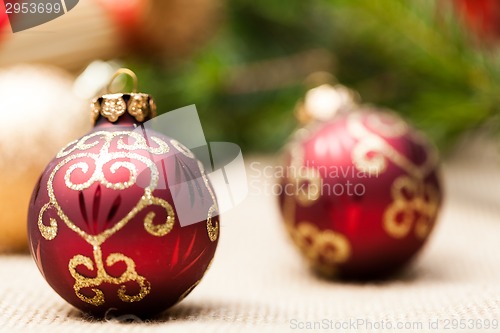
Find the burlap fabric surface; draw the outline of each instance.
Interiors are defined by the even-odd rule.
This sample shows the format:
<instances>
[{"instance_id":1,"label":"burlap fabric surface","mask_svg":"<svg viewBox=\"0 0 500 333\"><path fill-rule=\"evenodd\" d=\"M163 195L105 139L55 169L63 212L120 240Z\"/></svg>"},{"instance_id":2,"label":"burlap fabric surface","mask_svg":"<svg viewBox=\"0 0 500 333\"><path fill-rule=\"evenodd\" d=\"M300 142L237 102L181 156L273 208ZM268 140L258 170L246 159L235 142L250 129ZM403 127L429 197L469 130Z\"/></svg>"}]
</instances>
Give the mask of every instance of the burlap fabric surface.
<instances>
[{"instance_id":1,"label":"burlap fabric surface","mask_svg":"<svg viewBox=\"0 0 500 333\"><path fill-rule=\"evenodd\" d=\"M421 254L403 274L387 281L367 283L346 283L321 280L309 272L285 234L274 196L261 190L273 181L259 175L258 169L274 161L267 159L247 159L247 163L257 160L258 164L248 169L249 178L254 181L247 199L237 208L223 216L220 244L212 267L201 283L189 297L157 319L149 322L121 323L116 317L105 321L92 321L64 302L44 281L29 255L0 256L0 329L5 331L36 332L203 332L310 332L309 325L325 332L356 331L428 332L446 331L495 332L500 329L484 329L487 323L500 319L500 165L497 156L479 157L473 154L462 154L461 158L450 159L444 164L443 177L445 181L446 198L440 220L430 241ZM467 328L453 329L455 319L466 323Z\"/></svg>"}]
</instances>

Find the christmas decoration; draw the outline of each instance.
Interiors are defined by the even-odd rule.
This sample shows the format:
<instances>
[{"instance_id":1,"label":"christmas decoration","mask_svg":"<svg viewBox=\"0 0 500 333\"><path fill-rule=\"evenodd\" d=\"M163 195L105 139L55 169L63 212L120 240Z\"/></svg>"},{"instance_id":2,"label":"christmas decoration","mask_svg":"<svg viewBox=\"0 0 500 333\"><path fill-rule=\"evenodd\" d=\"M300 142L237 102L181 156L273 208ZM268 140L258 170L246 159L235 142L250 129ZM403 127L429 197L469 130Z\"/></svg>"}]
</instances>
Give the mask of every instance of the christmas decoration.
<instances>
[{"instance_id":1,"label":"christmas decoration","mask_svg":"<svg viewBox=\"0 0 500 333\"><path fill-rule=\"evenodd\" d=\"M85 113L85 103L72 92L73 78L63 70L49 66L31 65L18 65L0 69L0 95L4 119L0 125L0 252L24 251L28 249L26 233L26 213L34 184L45 166L63 144L88 130Z\"/></svg>"},{"instance_id":2,"label":"christmas decoration","mask_svg":"<svg viewBox=\"0 0 500 333\"><path fill-rule=\"evenodd\" d=\"M353 278L365 278L380 277L392 273L410 260L422 246L433 229L441 202L441 192L437 172L438 157L436 151L422 135L393 113L367 106L354 107L344 87L333 88L327 85L316 88L309 92L302 106L313 116L338 113L327 121L320 121L297 132L298 137L287 148L287 171L281 182L283 191L280 197L280 205L288 231L295 243L314 269L323 275ZM331 106L330 111L323 103L322 110L318 113L318 103L309 99L319 99ZM329 93L334 97L329 99L324 96Z\"/></svg>"},{"instance_id":3,"label":"christmas decoration","mask_svg":"<svg viewBox=\"0 0 500 333\"><path fill-rule=\"evenodd\" d=\"M92 0L80 2L70 11L51 21L29 29L32 33L10 33L4 38L0 36L2 43L0 55L0 65L10 65L22 62L31 62L53 64L72 71L79 71L92 61L96 59L108 60L133 54L145 58L149 61L153 58L162 62L165 58L177 60L189 54L211 35L217 24L217 19L221 6L218 0L193 0L189 2L178 0L129 0L125 1L115 0ZM51 30L51 34L40 33ZM0 15L0 29L3 20Z\"/></svg>"},{"instance_id":4,"label":"christmas decoration","mask_svg":"<svg viewBox=\"0 0 500 333\"><path fill-rule=\"evenodd\" d=\"M100 317L112 309L114 314L130 314L148 317L166 309L182 299L198 284L211 262L218 242L219 230L218 210L215 196L202 165L189 150L180 143L143 125L155 115L155 105L151 96L136 92L128 94L107 94L93 100L91 111L95 126L91 132L63 148L46 168L34 190L29 209L29 236L32 254L42 274L53 289L67 301L82 310ZM180 198L185 201L192 211L202 214L204 220L188 225L179 220L179 212L172 202ZM114 77L123 73L136 77L132 72L121 68Z\"/></svg>"}]
</instances>

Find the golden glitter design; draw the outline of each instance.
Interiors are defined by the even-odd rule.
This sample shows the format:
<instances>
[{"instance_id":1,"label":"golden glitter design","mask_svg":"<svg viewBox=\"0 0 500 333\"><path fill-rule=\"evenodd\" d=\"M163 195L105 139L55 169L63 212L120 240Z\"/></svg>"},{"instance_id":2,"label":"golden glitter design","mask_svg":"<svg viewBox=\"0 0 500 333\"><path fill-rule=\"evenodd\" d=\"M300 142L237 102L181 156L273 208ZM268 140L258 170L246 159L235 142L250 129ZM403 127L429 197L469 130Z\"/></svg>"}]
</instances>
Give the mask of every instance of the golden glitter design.
<instances>
[{"instance_id":1,"label":"golden glitter design","mask_svg":"<svg viewBox=\"0 0 500 333\"><path fill-rule=\"evenodd\" d=\"M93 253L96 266L94 269L94 263L91 258L81 255L74 256L70 261L68 267L71 274L75 280L74 289L77 296L84 302L97 306L104 304L105 300L103 292L98 287L103 283L121 285L118 291L118 297L124 302L134 302L142 300L150 291L150 283L143 277L137 274L135 267L135 262L130 258L120 253L113 253L108 256L105 265L109 267L120 261L125 263L127 269L118 277L110 276L105 269L102 257L101 247L96 246ZM126 288L123 284L127 282L136 282L140 289L136 295L131 295L127 294ZM90 278L78 273L77 266L82 265L91 271L96 271L96 278ZM86 288L90 288L95 295L91 297L84 296L80 291Z\"/></svg>"},{"instance_id":2,"label":"golden glitter design","mask_svg":"<svg viewBox=\"0 0 500 333\"><path fill-rule=\"evenodd\" d=\"M207 227L207 231L209 239L213 242L213 241L217 240L218 237L219 225L218 221L215 222L215 227L212 220L213 214L216 210L216 209L215 205L212 205L209 209L208 213L207 222L206 221Z\"/></svg>"},{"instance_id":3,"label":"golden glitter design","mask_svg":"<svg viewBox=\"0 0 500 333\"><path fill-rule=\"evenodd\" d=\"M357 113L353 113L348 117L347 124L347 128L351 135L358 140L358 141L352 152L352 160L357 169L372 175L378 175L384 172L387 166L387 160L389 160L413 176L422 179L435 169L438 162L437 151L432 147L428 146L420 135L412 132L408 132L406 127L401 119L395 118L393 126L395 130L391 133L387 124L382 132L389 137L401 136L407 134L417 143L423 144L427 147L428 154L425 161L422 165L416 165L395 149L379 135L372 132L364 126L361 120L361 114ZM372 114L368 116L368 122L377 122L374 120L379 115Z\"/></svg>"},{"instance_id":4,"label":"golden glitter design","mask_svg":"<svg viewBox=\"0 0 500 333\"><path fill-rule=\"evenodd\" d=\"M433 226L433 222L438 210L439 195L434 187L429 184L423 184L407 176L400 176L394 182L392 188L392 196L394 200L384 213L383 222L384 230L394 238L402 238L409 234L414 222L415 224L415 234L417 238L423 240L428 236ZM416 215L418 217L415 221Z\"/></svg>"},{"instance_id":5,"label":"golden glitter design","mask_svg":"<svg viewBox=\"0 0 500 333\"><path fill-rule=\"evenodd\" d=\"M341 233L330 230L319 230L317 226L307 221L301 221L297 225L286 228L290 233L292 239L302 253L309 261L313 268L325 275L334 275L337 266L349 260L352 251L350 243L346 236ZM290 200L288 198L284 200Z\"/></svg>"},{"instance_id":6,"label":"golden glitter design","mask_svg":"<svg viewBox=\"0 0 500 333\"><path fill-rule=\"evenodd\" d=\"M324 275L333 276L337 271L336 267L349 259L351 255L351 246L349 241L346 236L341 233L330 230L320 230L313 224L307 221L302 221L295 224L296 205L308 206L320 198L308 193L308 189L302 200L297 196L285 196L283 207L285 226L293 241L315 270ZM297 167L303 165L303 153L299 145L292 145L291 154L291 165ZM287 181L295 186L299 185L294 176ZM321 185L321 176L317 173L319 180ZM309 201L303 201L306 197ZM308 182L316 181L309 179ZM297 192L294 188L293 193Z\"/></svg>"},{"instance_id":7,"label":"golden glitter design","mask_svg":"<svg viewBox=\"0 0 500 333\"><path fill-rule=\"evenodd\" d=\"M148 232L152 235L160 237L168 234L172 229L174 225L175 220L174 216L175 216L173 209L169 204L162 200L158 200L158 198L152 199L153 204L157 204L164 208L167 212L167 219L166 223L157 225L153 223L154 218L156 213L152 212L148 213L144 221L144 226L147 232Z\"/></svg>"},{"instance_id":8,"label":"golden glitter design","mask_svg":"<svg viewBox=\"0 0 500 333\"><path fill-rule=\"evenodd\" d=\"M305 168L301 173L297 175L294 180L299 188L302 184L306 184L306 191L297 191L297 202L303 206L310 206L320 198L321 194L322 183L322 179L320 175L318 170L314 168Z\"/></svg>"},{"instance_id":9,"label":"golden glitter design","mask_svg":"<svg viewBox=\"0 0 500 333\"><path fill-rule=\"evenodd\" d=\"M380 114L376 116L372 114L368 115L367 122L372 128L376 128L378 132L379 132L386 137L391 138L399 137L405 134L409 131L408 125L397 115L390 111L385 110L384 114Z\"/></svg>"},{"instance_id":10,"label":"golden glitter design","mask_svg":"<svg viewBox=\"0 0 500 333\"><path fill-rule=\"evenodd\" d=\"M137 273L135 262L130 258L120 253L111 253L106 260L106 266L111 266L120 261L126 264L126 271L119 277L110 276L106 271L102 258L101 245L110 237L120 230L143 209L152 206L160 206L167 212L167 218L163 224L154 224L155 212L149 212L144 219L144 229L152 235L159 237L167 235L173 228L175 221L175 214L171 205L166 201L153 195L159 180L159 172L155 164L149 159L135 151L140 150L156 155L168 153L170 149L165 142L156 137L150 137L157 147L149 147L143 137L137 133L128 131L119 131L113 132L99 131L86 136L69 144L57 154L57 158L62 158L50 174L47 184L49 200L40 210L38 218L38 225L42 236L47 240L53 240L57 235L58 228L57 221L51 217L49 226L43 224L43 216L49 210L55 210L58 216L69 228L80 236L93 247L93 259L78 254L72 258L68 265L69 270L75 281L74 287L76 295L84 302L97 306L104 304L105 300L103 292L98 288L102 283L121 285L117 295L123 302L133 302L142 300L150 291L150 285L148 281ZM87 189L97 182L112 190L123 190L129 188L135 184L139 173L134 163L115 160L119 159L126 159L138 161L151 171L150 181L138 203L130 210L128 214L111 227L96 235L88 234L73 223L61 208L54 193L53 183L55 175L65 166L78 159L85 159L85 161L76 162L68 167L64 175L64 182L69 190L80 191ZM125 169L129 171L129 180L122 182L111 182L104 176L104 167L109 164L109 172L114 173L119 169ZM76 184L72 180L71 176L77 169L85 174L89 174L90 167L89 160L93 161L94 166L93 171L85 182ZM125 282L136 282L140 288L138 295L129 295L126 291ZM97 272L92 279L81 274L76 270L81 264L89 270ZM96 294L92 297L87 297L80 292L83 288L89 288ZM117 148L122 151L109 152L110 144L117 139ZM84 151L101 145L99 153L90 153ZM133 143L125 143L125 138Z\"/></svg>"},{"instance_id":11,"label":"golden glitter design","mask_svg":"<svg viewBox=\"0 0 500 333\"><path fill-rule=\"evenodd\" d=\"M362 114L354 113L347 119L347 127L349 131L358 141L352 152L352 160L357 169L372 175L378 175L386 170L389 160L405 171L408 175L396 178L391 187L391 194L393 201L387 208L383 217L383 228L393 238L400 239L408 235L415 223L415 234L418 239L423 240L429 235L438 212L440 194L435 186L423 180L437 167L438 158L436 149L428 144L423 136L417 132L409 131L405 122L396 116L389 117L390 123L382 122L379 115L371 114L367 116L367 123L376 128L386 137L393 138L407 135L412 141L425 147L427 154L426 159L421 165L417 165L401 154L380 136L372 132L364 126L360 118Z\"/></svg>"},{"instance_id":12,"label":"golden glitter design","mask_svg":"<svg viewBox=\"0 0 500 333\"><path fill-rule=\"evenodd\" d=\"M212 219L215 212L218 212L218 207L216 198L214 193L209 183L203 164L199 161L197 161L200 172L202 176L203 181L210 195L212 200L212 204L209 208L207 216L207 220L206 224L208 236L210 241L214 242L218 238L219 230L219 222L217 219L214 226Z\"/></svg>"},{"instance_id":13,"label":"golden glitter design","mask_svg":"<svg viewBox=\"0 0 500 333\"><path fill-rule=\"evenodd\" d=\"M302 147L296 144L292 144L290 149L291 155L291 166L293 171L288 176L288 182L299 188L305 184L305 190L301 191L295 191L296 195L296 199L299 204L306 207L311 205L317 201L321 197L322 179L318 170L314 168L304 166L304 152ZM311 190L315 188L315 191Z\"/></svg>"},{"instance_id":14,"label":"golden glitter design","mask_svg":"<svg viewBox=\"0 0 500 333\"><path fill-rule=\"evenodd\" d=\"M41 233L43 237L47 240L51 240L55 238L57 234L58 229L57 222L54 218L49 218L50 226L47 226L42 223L42 219L43 213L48 209L53 207L50 203L46 203L42 208L39 213L38 222L38 226Z\"/></svg>"}]
</instances>

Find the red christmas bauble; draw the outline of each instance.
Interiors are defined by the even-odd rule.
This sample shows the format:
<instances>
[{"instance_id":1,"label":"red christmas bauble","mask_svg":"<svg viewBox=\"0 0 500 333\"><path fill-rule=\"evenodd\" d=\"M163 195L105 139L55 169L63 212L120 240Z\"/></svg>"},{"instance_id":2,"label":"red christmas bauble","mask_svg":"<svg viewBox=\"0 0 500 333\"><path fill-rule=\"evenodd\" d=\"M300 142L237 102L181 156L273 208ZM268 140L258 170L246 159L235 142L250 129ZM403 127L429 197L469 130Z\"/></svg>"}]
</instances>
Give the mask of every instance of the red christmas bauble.
<instances>
[{"instance_id":1,"label":"red christmas bauble","mask_svg":"<svg viewBox=\"0 0 500 333\"><path fill-rule=\"evenodd\" d=\"M433 228L441 202L441 191L437 174L438 160L437 152L423 136L394 114L366 108L361 108L338 116L315 127L300 130L301 137L289 145L287 152L287 167L281 180L282 190L279 200L286 227L294 242L315 270L324 275L351 278L368 278L381 277L393 272L409 261L423 245Z\"/></svg>"},{"instance_id":2,"label":"red christmas bauble","mask_svg":"<svg viewBox=\"0 0 500 333\"><path fill-rule=\"evenodd\" d=\"M32 254L43 276L54 290L67 301L82 310L100 317L112 308L114 314L154 315L170 307L185 297L199 282L208 268L216 250L219 232L219 221L215 195L201 164L189 150L173 139L141 126L141 122L150 118L155 107L150 96L143 94L109 94L97 99L92 106L97 125L91 132L63 148L49 164L36 185L30 204L28 227ZM178 208L173 203L183 200L191 210L205 216L203 221L184 223L179 220ZM188 182L191 186L182 186Z\"/></svg>"},{"instance_id":3,"label":"red christmas bauble","mask_svg":"<svg viewBox=\"0 0 500 333\"><path fill-rule=\"evenodd\" d=\"M500 37L500 3L496 0L456 0L453 2L456 7L464 22L472 32L476 34L479 39L485 42L497 42Z\"/></svg>"}]
</instances>

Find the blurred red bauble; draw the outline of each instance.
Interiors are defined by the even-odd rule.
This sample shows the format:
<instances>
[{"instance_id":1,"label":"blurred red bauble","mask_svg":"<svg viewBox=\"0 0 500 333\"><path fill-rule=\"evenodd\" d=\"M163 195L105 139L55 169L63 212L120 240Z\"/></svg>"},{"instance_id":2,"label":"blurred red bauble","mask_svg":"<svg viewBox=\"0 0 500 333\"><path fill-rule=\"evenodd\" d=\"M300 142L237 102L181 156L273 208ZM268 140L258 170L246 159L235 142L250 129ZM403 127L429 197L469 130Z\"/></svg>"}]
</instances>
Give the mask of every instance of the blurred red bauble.
<instances>
[{"instance_id":1,"label":"blurred red bauble","mask_svg":"<svg viewBox=\"0 0 500 333\"><path fill-rule=\"evenodd\" d=\"M453 0L458 11L461 15L465 23L470 29L475 34L482 40L486 42L497 40L500 38L500 2L496 0Z\"/></svg>"},{"instance_id":2,"label":"blurred red bauble","mask_svg":"<svg viewBox=\"0 0 500 333\"><path fill-rule=\"evenodd\" d=\"M155 55L161 58L165 57L170 60L183 58L198 48L205 41L209 38L216 29L220 16L222 4L219 0L191 0L187 2L183 0L96 0L104 8L115 25L121 33L120 37L122 44L127 47L129 51L150 58Z\"/></svg>"},{"instance_id":3,"label":"blurred red bauble","mask_svg":"<svg viewBox=\"0 0 500 333\"><path fill-rule=\"evenodd\" d=\"M63 148L49 164L36 185L30 204L28 220L28 230L32 254L43 276L55 291L67 301L83 311L100 316L111 310L116 314L132 314L147 317L163 311L182 299L199 283L213 258L218 241L219 221L215 195L201 164L189 150L176 141L140 125L153 116L155 106L151 97L145 94L106 94L93 102L92 113L97 124L91 132ZM178 199L188 203L191 210L200 214L205 219L197 223L180 221L179 208L174 205ZM193 184L192 189L182 185Z\"/></svg>"},{"instance_id":4,"label":"blurred red bauble","mask_svg":"<svg viewBox=\"0 0 500 333\"><path fill-rule=\"evenodd\" d=\"M298 131L298 138L288 146L286 172L281 180L282 190L279 199L287 230L294 242L317 273L330 277L353 278L374 278L383 277L398 270L414 256L426 241L434 226L442 200L440 185L437 174L438 162L437 152L423 136L394 114L366 107L360 107L336 116L332 119Z\"/></svg>"}]
</instances>

